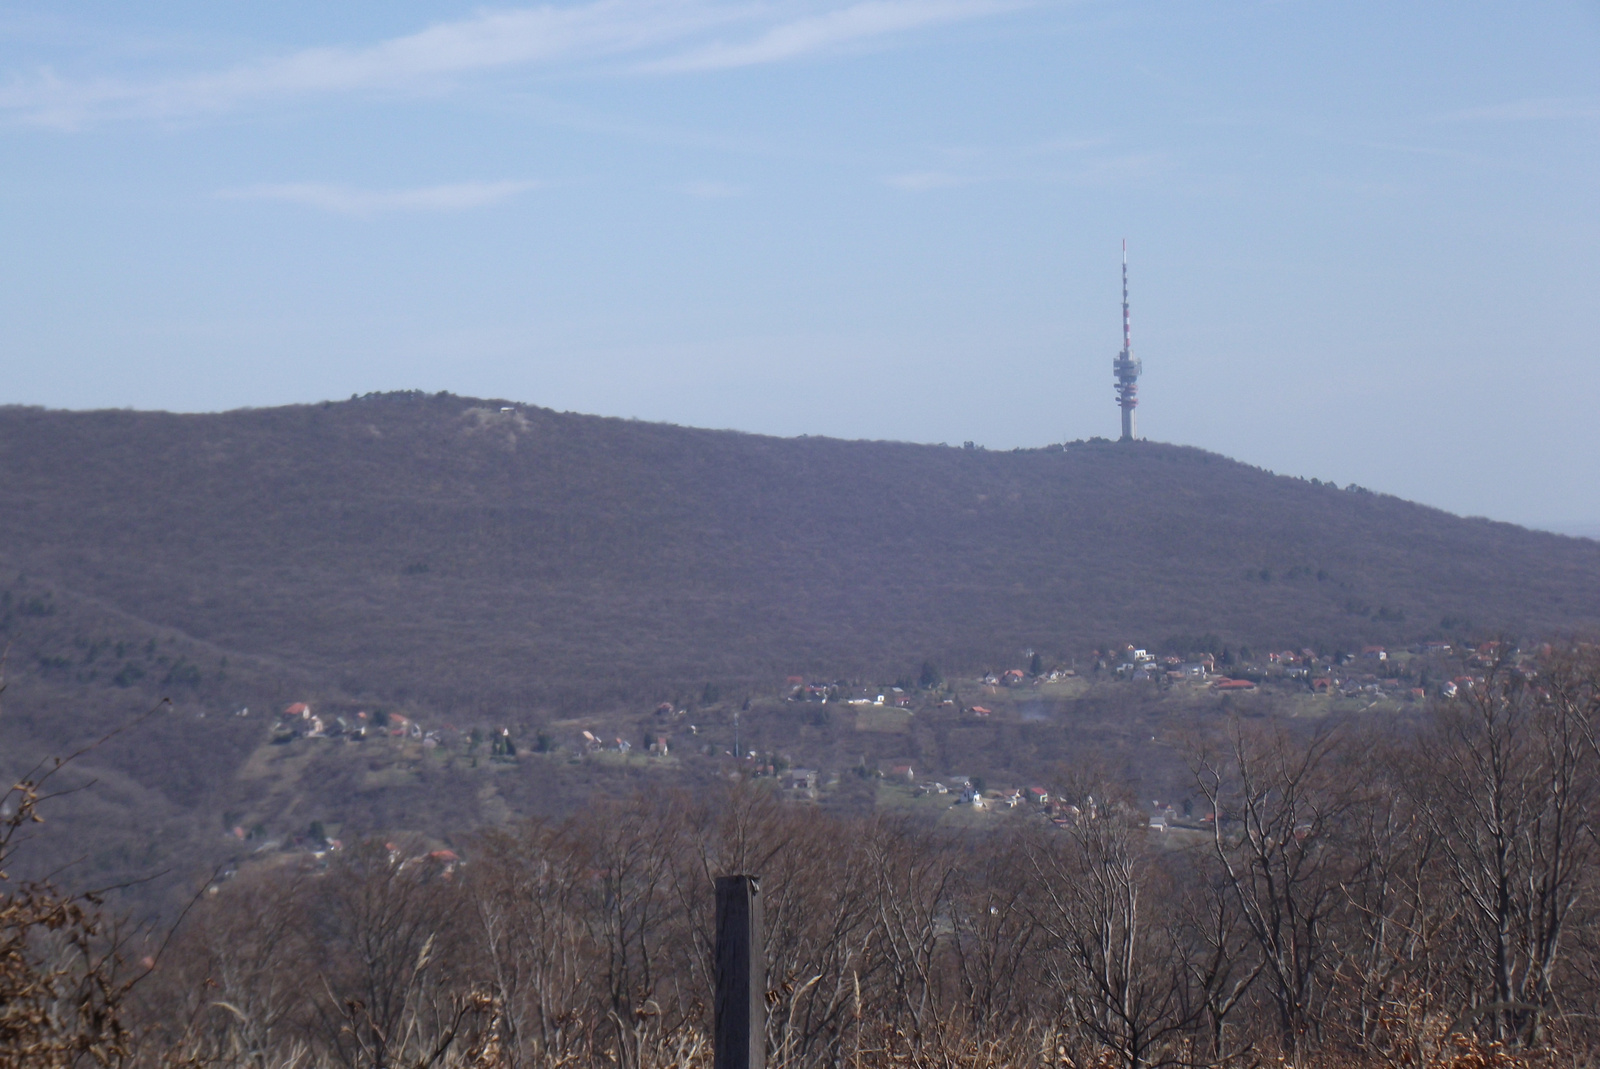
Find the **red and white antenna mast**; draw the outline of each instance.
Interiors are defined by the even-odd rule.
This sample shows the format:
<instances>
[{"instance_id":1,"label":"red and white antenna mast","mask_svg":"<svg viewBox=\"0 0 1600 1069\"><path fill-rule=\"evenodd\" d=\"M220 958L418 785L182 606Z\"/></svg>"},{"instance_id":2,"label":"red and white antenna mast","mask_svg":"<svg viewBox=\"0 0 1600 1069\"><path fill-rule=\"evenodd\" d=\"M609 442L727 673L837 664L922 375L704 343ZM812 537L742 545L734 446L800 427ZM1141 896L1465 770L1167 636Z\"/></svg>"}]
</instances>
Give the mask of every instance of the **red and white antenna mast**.
<instances>
[{"instance_id":1,"label":"red and white antenna mast","mask_svg":"<svg viewBox=\"0 0 1600 1069\"><path fill-rule=\"evenodd\" d=\"M1128 442L1136 438L1136 431L1134 410L1137 406L1137 380L1142 370L1142 362L1133 356L1131 350L1131 318L1128 289L1127 242L1124 238L1122 252L1122 313L1124 332L1124 344L1121 352L1114 360L1113 368L1116 381L1116 399L1121 410L1122 428L1121 439Z\"/></svg>"}]
</instances>

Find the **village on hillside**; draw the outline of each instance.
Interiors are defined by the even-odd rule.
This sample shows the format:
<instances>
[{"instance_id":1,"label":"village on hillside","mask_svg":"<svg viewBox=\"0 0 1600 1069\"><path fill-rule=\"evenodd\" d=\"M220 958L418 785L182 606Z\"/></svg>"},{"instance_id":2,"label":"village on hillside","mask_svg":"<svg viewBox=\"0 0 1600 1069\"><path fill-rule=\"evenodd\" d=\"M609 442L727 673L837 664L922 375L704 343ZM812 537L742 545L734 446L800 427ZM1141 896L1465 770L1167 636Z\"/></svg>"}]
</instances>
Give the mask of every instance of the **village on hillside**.
<instances>
[{"instance_id":1,"label":"village on hillside","mask_svg":"<svg viewBox=\"0 0 1600 1069\"><path fill-rule=\"evenodd\" d=\"M1480 685L1496 668L1525 671L1532 655L1495 640L1464 648L1434 640L1399 651L1371 645L1352 652L1318 653L1310 649L1156 654L1137 646L1092 651L1081 666L1050 664L1036 651L1024 650L1021 665L947 680L929 663L918 678L880 684L790 676L767 694L728 700L710 683L697 695L627 714L548 721L535 728L507 724L462 727L444 718L425 724L422 715L305 701L292 701L271 718L267 747L274 752L341 745L361 748L375 767L389 767L396 775L426 767L495 773L537 770L552 761L621 773L681 772L689 760L699 772L748 779L797 804L826 804L846 781L875 783L876 805L980 829L1004 818L1036 820L1064 828L1114 807L1159 835L1208 832L1216 815L1186 799L1149 799L1133 814L1125 800L1070 796L1057 785L1022 774L958 772L909 760L861 758L854 766L821 767L811 754L749 743L751 724L796 721L879 744L875 751L891 753L922 718L978 732L1048 719L1048 710L1098 698L1164 703L1165 709L1225 710L1236 702L1298 718L1340 713L1399 716ZM341 844L326 828L339 826L330 819L296 835L269 834L266 825L230 829L259 852L289 852L320 863Z\"/></svg>"}]
</instances>

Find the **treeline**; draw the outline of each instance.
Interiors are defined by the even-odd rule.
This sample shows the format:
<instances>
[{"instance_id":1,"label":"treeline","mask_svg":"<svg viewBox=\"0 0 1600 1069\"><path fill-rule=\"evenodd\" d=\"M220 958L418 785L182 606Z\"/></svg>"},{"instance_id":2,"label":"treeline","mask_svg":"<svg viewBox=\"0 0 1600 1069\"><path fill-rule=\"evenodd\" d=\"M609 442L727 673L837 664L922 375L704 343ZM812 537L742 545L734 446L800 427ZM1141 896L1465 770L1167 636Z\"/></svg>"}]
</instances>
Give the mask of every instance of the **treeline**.
<instances>
[{"instance_id":1,"label":"treeline","mask_svg":"<svg viewBox=\"0 0 1600 1069\"><path fill-rule=\"evenodd\" d=\"M464 858L401 839L367 841L342 850L326 872L260 871L203 898L165 945L122 938L79 898L78 914L51 913L41 890L6 892L0 935L0 1063L231 1067L613 1066L629 1069L709 1065L713 877L730 871L761 874L767 924L769 1064L779 1069L885 1066L1474 1066L1592 1063L1600 1050L1600 843L1600 658L1581 650L1499 670L1406 728L1301 730L1294 722L1239 722L1188 747L1195 791L1214 814L1204 835L1153 832L1141 803L1089 771L1055 785L1080 811L1066 828L1026 815L978 838L889 817L836 819L735 782L717 797L659 793L594 805L565 823L529 823L480 835Z\"/></svg>"}]
</instances>

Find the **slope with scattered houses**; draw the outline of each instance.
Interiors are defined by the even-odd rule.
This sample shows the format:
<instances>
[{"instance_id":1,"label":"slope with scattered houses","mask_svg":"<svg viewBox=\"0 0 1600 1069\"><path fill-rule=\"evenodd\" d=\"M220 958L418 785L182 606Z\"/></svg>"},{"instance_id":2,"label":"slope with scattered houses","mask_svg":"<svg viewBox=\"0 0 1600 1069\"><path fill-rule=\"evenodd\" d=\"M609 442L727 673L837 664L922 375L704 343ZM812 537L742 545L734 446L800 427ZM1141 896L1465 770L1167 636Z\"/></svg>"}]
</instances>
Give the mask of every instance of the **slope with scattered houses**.
<instances>
[{"instance_id":1,"label":"slope with scattered houses","mask_svg":"<svg viewBox=\"0 0 1600 1069\"><path fill-rule=\"evenodd\" d=\"M930 667L923 679L880 684L790 676L772 693L725 700L718 694L571 719L467 727L367 709L319 709L306 701L289 702L272 723L264 746L356 755L373 768L389 762L474 778L491 765L516 780L548 777L554 769L582 769L602 783L647 779L688 784L731 775L764 784L795 803L827 806L853 799L981 829L998 819L1032 819L1065 826L1118 801L1072 796L1060 784L1060 767L1101 743L1114 744L1132 720L1155 728L1137 757L1149 767L1147 824L1158 833L1204 830L1210 818L1161 763L1174 764L1170 729L1243 709L1274 709L1302 719L1338 714L1401 714L1479 683L1497 665L1526 655L1490 640L1461 650L1439 641L1395 651L1376 646L1321 653L1309 649L1231 650L1155 655L1136 645L1092 651L1081 667L1032 663L945 681ZM322 855L331 837L272 831L270 815L254 836L274 850ZM1031 757L990 744L1017 732L1027 733ZM943 736L957 742L942 754L927 741ZM329 813L316 826L344 826L343 814ZM1122 710L1117 716L1094 718L1093 710Z\"/></svg>"}]
</instances>

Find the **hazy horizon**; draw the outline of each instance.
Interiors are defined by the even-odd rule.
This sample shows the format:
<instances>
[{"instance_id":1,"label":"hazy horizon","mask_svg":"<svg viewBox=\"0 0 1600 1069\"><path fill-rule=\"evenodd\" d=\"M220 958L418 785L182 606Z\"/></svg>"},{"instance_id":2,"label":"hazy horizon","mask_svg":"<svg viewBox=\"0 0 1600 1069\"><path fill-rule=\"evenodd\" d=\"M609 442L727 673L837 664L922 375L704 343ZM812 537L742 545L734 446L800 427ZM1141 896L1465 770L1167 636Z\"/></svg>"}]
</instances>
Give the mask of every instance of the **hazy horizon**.
<instances>
[{"instance_id":1,"label":"hazy horizon","mask_svg":"<svg viewBox=\"0 0 1600 1069\"><path fill-rule=\"evenodd\" d=\"M769 435L765 432L736 427L709 427L678 423L670 420L652 420L646 421L671 426L681 426L691 429L754 434L782 438L826 437L857 441L888 441L902 444L953 447L962 444L945 441L936 442L864 437L846 438L834 435L813 435L803 432L796 434ZM1506 521L1534 530L1600 541L1600 523L1592 523L1557 519L1543 522ZM111 411L121 411L183 415L220 415L232 411L246 411L256 408L276 406L252 406L246 405L228 409L201 410L141 409L128 406L104 406L98 409L67 409L50 406L38 406L48 410L68 412ZM548 408L523 399L508 397L491 397L473 398L466 398ZM358 399L361 395L357 394L345 399L333 398L323 398L286 404L320 405ZM1302 472L1278 470L1266 465L1255 465L1264 468L1274 474L1310 478L1315 477ZM570 410L563 410L566 414L583 415L595 415L606 418L636 419L640 417L627 417L597 413L583 413ZM1163 442L1141 436L1141 440L1151 441L1158 444L1205 448L1188 443ZM1035 448L1085 439L1068 439L1061 442L1043 442L1019 448ZM1485 518L1500 521L1500 517L1457 513L1468 518ZM1106 439L1114 437L1114 433L1084 436ZM973 442L976 446L987 449L991 447L981 442ZM1380 490L1376 486L1366 489ZM1421 501L1425 505L1430 503Z\"/></svg>"},{"instance_id":2,"label":"hazy horizon","mask_svg":"<svg viewBox=\"0 0 1600 1069\"><path fill-rule=\"evenodd\" d=\"M1120 240L1130 241L1134 352L1142 358L1140 433L1283 472L1365 486L1461 514L1600 535L1600 429L1586 415L1600 397L1600 64L1600 11L1593 4L1357 6L940 0L591 0L486 9L457 1L340 8L294 3L257 10L27 0L0 14L0 211L13 251L0 271L0 344L10 358L0 403L204 411L305 402L402 387L511 398L564 410L774 434L982 443L998 450L1117 433L1110 363L1120 344Z\"/></svg>"}]
</instances>

